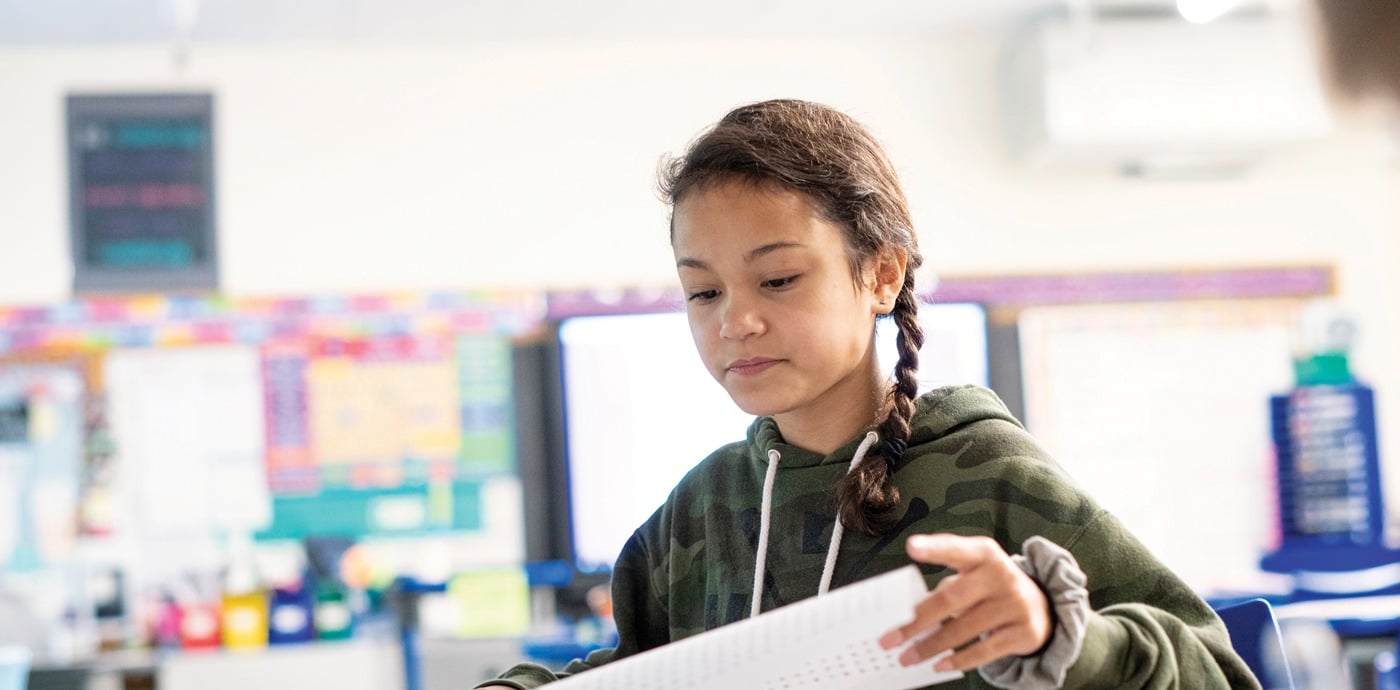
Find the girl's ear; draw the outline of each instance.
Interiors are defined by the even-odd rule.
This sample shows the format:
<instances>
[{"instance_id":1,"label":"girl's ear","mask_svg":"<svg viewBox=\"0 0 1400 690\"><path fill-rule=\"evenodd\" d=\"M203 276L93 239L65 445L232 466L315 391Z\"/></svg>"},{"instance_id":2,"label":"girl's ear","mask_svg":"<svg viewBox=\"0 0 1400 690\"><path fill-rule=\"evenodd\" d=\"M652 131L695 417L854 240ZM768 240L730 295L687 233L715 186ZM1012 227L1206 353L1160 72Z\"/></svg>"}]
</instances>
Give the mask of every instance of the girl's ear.
<instances>
[{"instance_id":1,"label":"girl's ear","mask_svg":"<svg viewBox=\"0 0 1400 690\"><path fill-rule=\"evenodd\" d=\"M880 314L888 314L892 312L896 300L904 286L907 265L908 253L902 249L892 248L879 254L874 258L872 291L876 301L876 312Z\"/></svg>"}]
</instances>

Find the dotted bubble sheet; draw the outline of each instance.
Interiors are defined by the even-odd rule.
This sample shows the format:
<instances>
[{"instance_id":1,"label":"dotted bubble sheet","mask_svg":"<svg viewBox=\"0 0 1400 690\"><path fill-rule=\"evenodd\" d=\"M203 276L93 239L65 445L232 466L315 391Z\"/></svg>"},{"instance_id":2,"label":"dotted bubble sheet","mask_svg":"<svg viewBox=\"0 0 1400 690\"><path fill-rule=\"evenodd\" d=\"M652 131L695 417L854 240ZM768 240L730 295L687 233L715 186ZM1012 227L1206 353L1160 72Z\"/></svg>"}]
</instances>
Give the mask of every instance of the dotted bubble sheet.
<instances>
[{"instance_id":1,"label":"dotted bubble sheet","mask_svg":"<svg viewBox=\"0 0 1400 690\"><path fill-rule=\"evenodd\" d=\"M911 690L958 678L962 674L934 672L932 661L906 668L896 662L902 649L882 650L875 641L885 632L910 620L914 605L928 592L919 571L911 565L778 609L612 663L550 685L556 690L653 690L660 687L675 690L735 690L739 688L849 690L872 688Z\"/></svg>"}]
</instances>

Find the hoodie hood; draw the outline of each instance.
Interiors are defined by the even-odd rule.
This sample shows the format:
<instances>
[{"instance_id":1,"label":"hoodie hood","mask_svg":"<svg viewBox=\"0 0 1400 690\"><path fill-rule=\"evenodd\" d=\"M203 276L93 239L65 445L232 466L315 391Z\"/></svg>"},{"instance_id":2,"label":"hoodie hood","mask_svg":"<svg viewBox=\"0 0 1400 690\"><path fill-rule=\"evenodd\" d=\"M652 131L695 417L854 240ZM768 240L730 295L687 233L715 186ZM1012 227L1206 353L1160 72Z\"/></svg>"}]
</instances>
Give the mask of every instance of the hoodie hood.
<instances>
[{"instance_id":1,"label":"hoodie hood","mask_svg":"<svg viewBox=\"0 0 1400 690\"><path fill-rule=\"evenodd\" d=\"M1022 426L994 392L981 386L966 385L937 388L917 398L907 453L916 456L918 446L933 443L957 429L972 423L985 420L999 420ZM750 462L760 467L766 467L771 449L781 453L783 470L849 462L866 433L878 427L864 429L848 442L828 455L823 455L789 444L783 439L775 420L770 417L760 417L751 424L747 433Z\"/></svg>"},{"instance_id":2,"label":"hoodie hood","mask_svg":"<svg viewBox=\"0 0 1400 690\"><path fill-rule=\"evenodd\" d=\"M967 385L935 389L916 399L916 409L911 424L911 436L908 447L912 450L917 446L933 442L968 424L989 420L1005 421L1023 429L1022 423L1013 416L1003 401L991 390L980 386Z\"/></svg>"},{"instance_id":3,"label":"hoodie hood","mask_svg":"<svg viewBox=\"0 0 1400 690\"><path fill-rule=\"evenodd\" d=\"M850 463L845 472L854 471L880 438L874 428L863 429L859 436L828 455L821 455L784 442L775 421L769 416L754 421L749 430L749 463L762 466L763 479L760 509L760 526L755 554L755 573L750 605L751 616L757 616L761 610L773 501L772 497L778 474L838 463ZM988 419L1000 419L1019 424L992 391L976 386L936 389L916 400L915 414L911 424L911 437L906 457L916 456L920 448L967 424ZM835 520L817 593L820 597L828 591L844 532L844 525L839 517Z\"/></svg>"}]
</instances>

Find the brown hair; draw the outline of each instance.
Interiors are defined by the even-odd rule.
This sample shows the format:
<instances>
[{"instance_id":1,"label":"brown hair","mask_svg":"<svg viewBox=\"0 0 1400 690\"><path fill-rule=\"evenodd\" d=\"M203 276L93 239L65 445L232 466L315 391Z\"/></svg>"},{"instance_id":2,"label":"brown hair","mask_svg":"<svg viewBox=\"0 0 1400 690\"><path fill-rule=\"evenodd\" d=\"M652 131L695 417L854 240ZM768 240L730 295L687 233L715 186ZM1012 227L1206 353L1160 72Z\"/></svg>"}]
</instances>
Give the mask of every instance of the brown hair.
<instances>
[{"instance_id":1,"label":"brown hair","mask_svg":"<svg viewBox=\"0 0 1400 690\"><path fill-rule=\"evenodd\" d=\"M1348 96L1359 97L1375 94L1388 97L1400 104L1400 3L1395 0L1319 0L1315 3L1318 8L1332 81Z\"/></svg>"},{"instance_id":2,"label":"brown hair","mask_svg":"<svg viewBox=\"0 0 1400 690\"><path fill-rule=\"evenodd\" d=\"M881 463L873 455L838 482L836 496L841 519L848 528L872 535L887 532L897 520L898 493L888 482L892 468L902 457L908 442L917 388L918 351L925 340L917 317L918 303L914 291L914 271L922 262L905 198L892 165L879 142L856 120L827 106L795 100L772 100L736 107L690 145L683 156L663 161L659 185L662 197L673 206L693 191L736 180L762 185L774 185L805 195L820 213L843 230L852 277L856 280L868 261L895 248L907 253L906 275L890 316L898 327L898 360L890 393L890 412L879 428Z\"/></svg>"}]
</instances>

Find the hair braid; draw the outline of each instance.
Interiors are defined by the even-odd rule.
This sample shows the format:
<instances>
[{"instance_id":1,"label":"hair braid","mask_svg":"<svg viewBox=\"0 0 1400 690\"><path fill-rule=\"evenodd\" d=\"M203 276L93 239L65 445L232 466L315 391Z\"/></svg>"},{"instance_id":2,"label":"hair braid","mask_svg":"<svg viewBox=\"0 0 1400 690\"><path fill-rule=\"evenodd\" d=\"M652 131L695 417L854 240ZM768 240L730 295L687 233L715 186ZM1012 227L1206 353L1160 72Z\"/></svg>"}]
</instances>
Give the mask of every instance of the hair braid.
<instances>
[{"instance_id":1,"label":"hair braid","mask_svg":"<svg viewBox=\"0 0 1400 690\"><path fill-rule=\"evenodd\" d=\"M898 329L897 344L899 358L894 370L894 382L890 390L890 412L879 428L881 463L871 458L843 477L837 486L836 495L841 518L846 527L868 535L882 534L893 526L900 497L898 491L887 483L893 467L903 456L911 433L910 421L913 416L918 389L917 372L919 361L919 351L924 341L924 335L917 317L918 304L913 289L912 271L906 275L891 315Z\"/></svg>"}]
</instances>

